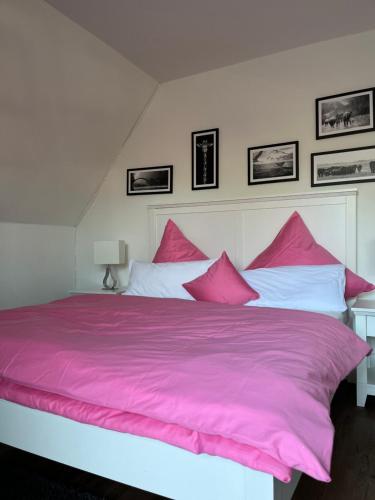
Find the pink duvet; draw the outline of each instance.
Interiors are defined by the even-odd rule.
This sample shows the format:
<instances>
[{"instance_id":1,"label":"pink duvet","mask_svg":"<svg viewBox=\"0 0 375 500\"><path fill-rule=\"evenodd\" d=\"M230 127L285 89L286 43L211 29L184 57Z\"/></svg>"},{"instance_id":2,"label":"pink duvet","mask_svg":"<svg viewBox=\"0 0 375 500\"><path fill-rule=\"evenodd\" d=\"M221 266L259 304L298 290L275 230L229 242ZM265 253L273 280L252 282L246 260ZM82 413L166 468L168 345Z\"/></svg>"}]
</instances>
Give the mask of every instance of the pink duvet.
<instances>
[{"instance_id":1,"label":"pink duvet","mask_svg":"<svg viewBox=\"0 0 375 500\"><path fill-rule=\"evenodd\" d=\"M290 310L255 308L179 300L116 296L85 295L43 305L0 312L0 397L103 427L159 439L197 453L204 452L229 458L248 466L270 473L285 481L290 480L290 468L295 468L321 480L328 481L333 439L333 429L329 415L329 401L340 380L348 374L371 349L337 320L323 315Z\"/></svg>"}]
</instances>

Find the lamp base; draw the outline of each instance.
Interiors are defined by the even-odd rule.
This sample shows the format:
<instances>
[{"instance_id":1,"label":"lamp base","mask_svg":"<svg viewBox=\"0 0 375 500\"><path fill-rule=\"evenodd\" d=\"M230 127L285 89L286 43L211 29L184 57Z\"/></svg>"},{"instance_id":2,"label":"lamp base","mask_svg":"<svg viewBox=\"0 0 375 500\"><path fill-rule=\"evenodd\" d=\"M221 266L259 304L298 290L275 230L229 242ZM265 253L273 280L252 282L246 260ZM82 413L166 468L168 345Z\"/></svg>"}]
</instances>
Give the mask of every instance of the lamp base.
<instances>
[{"instance_id":1,"label":"lamp base","mask_svg":"<svg viewBox=\"0 0 375 500\"><path fill-rule=\"evenodd\" d=\"M107 265L106 268L105 275L103 281L103 290L115 290L118 288L117 285L117 281L113 273L110 265ZM112 282L112 286L108 285L107 281L109 277L111 278Z\"/></svg>"}]
</instances>

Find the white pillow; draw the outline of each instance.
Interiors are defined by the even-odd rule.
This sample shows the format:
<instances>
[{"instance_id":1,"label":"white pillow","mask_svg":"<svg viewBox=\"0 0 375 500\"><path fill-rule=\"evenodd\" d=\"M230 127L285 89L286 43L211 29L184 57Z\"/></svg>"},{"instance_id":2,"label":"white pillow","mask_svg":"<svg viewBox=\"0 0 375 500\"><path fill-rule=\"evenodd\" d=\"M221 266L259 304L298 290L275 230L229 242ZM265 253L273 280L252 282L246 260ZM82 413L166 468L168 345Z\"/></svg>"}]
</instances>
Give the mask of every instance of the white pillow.
<instances>
[{"instance_id":1,"label":"white pillow","mask_svg":"<svg viewBox=\"0 0 375 500\"><path fill-rule=\"evenodd\" d=\"M130 271L129 284L124 295L142 296L168 298L177 298L191 300L195 300L185 289L182 284L193 280L206 272L211 265L215 262L215 259L211 260L170 263L150 263L135 261L130 261Z\"/></svg>"},{"instance_id":2,"label":"white pillow","mask_svg":"<svg viewBox=\"0 0 375 500\"><path fill-rule=\"evenodd\" d=\"M240 273L250 286L260 294L260 298L249 302L245 305L250 306L284 308L321 312L343 312L348 308L344 298L345 284L345 266L341 264L336 265L306 266L291 266L245 270Z\"/></svg>"}]
</instances>

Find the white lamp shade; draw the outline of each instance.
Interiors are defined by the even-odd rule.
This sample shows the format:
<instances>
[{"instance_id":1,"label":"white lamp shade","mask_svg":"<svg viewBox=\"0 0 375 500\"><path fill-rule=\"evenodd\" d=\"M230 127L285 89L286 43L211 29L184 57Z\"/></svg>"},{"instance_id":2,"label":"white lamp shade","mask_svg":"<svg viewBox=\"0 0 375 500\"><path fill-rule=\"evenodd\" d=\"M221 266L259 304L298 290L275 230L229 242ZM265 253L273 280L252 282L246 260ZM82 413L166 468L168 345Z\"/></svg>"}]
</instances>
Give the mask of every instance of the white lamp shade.
<instances>
[{"instance_id":1,"label":"white lamp shade","mask_svg":"<svg viewBox=\"0 0 375 500\"><path fill-rule=\"evenodd\" d=\"M121 240L115 241L98 241L94 242L94 260L95 264L102 264L106 265L111 264L124 264L126 259L125 250L125 242Z\"/></svg>"}]
</instances>

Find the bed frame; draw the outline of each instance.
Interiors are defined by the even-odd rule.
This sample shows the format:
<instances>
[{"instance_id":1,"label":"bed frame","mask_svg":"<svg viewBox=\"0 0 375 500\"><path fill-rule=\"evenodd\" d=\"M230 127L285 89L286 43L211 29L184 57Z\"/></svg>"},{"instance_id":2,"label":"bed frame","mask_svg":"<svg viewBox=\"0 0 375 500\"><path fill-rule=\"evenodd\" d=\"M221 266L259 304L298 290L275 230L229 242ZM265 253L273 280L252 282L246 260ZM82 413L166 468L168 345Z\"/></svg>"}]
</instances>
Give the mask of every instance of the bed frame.
<instances>
[{"instance_id":1,"label":"bed frame","mask_svg":"<svg viewBox=\"0 0 375 500\"><path fill-rule=\"evenodd\" d=\"M86 471L177 500L290 500L301 474L295 470L291 484L283 484L268 474L253 470L226 459L205 455L195 455L187 451L155 440L103 429L37 410L31 409L0 399L0 442ZM208 255L217 256L225 248L236 265L244 266L270 242L287 218L294 210L298 210L310 228L316 239L352 269L356 271L356 190L340 190L283 196L214 202L152 206L148 207L150 228L150 255L154 252L160 240L166 220L171 217L191 239Z\"/></svg>"}]
</instances>

